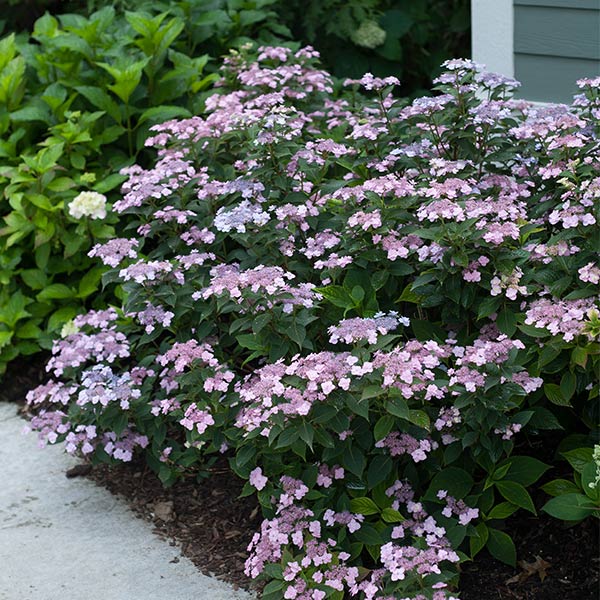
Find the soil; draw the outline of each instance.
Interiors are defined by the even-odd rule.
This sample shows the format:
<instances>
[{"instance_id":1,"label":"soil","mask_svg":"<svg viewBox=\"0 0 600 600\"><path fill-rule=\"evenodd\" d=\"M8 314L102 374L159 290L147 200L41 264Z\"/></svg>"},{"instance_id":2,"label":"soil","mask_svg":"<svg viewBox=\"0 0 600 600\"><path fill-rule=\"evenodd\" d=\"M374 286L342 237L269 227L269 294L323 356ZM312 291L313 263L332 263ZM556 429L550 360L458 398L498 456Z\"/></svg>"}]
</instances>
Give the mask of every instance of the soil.
<instances>
[{"instance_id":1,"label":"soil","mask_svg":"<svg viewBox=\"0 0 600 600\"><path fill-rule=\"evenodd\" d=\"M180 545L183 554L205 573L213 575L246 589L260 590L260 586L248 580L243 571L249 541L261 523L260 508L253 497L238 498L243 484L229 469L225 459L212 467L210 478L198 483L194 478L180 481L170 488L164 489L160 481L145 465L142 460L110 467L105 465L70 470L66 477L86 476L115 493L122 495L139 516L153 523L155 532L173 545ZM498 562L483 550L475 561L462 564L460 595L462 600L598 600L600 596L600 582L599 523L590 519L573 526L568 526L541 513L537 518L524 512L506 520L505 529L513 538L517 547L519 565L516 569ZM2 381L0 400L22 403L27 391L43 381L45 356L13 361ZM539 507L545 502L542 494L535 501Z\"/></svg>"},{"instance_id":2,"label":"soil","mask_svg":"<svg viewBox=\"0 0 600 600\"><path fill-rule=\"evenodd\" d=\"M44 382L47 377L45 370L45 365L48 361L49 355L45 353L40 353L32 356L21 356L8 364L6 373L0 376L0 401L24 403L27 392Z\"/></svg>"},{"instance_id":3,"label":"soil","mask_svg":"<svg viewBox=\"0 0 600 600\"><path fill-rule=\"evenodd\" d=\"M538 517L522 515L506 520L506 530L516 543L519 567L515 569L494 559L486 552L482 552L474 562L463 563L460 581L461 600L598 600L600 596L600 556L598 551L599 531L598 522L590 519L574 526L569 526L540 512Z\"/></svg>"}]
</instances>

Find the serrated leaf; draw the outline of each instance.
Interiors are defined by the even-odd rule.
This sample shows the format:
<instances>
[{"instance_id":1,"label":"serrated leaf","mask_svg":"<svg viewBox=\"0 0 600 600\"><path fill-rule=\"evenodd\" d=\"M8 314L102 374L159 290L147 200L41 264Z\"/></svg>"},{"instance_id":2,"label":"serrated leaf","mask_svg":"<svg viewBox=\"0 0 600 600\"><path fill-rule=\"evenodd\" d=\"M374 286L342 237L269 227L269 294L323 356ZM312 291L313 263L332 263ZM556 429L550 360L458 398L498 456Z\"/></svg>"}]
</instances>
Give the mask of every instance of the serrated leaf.
<instances>
[{"instance_id":1,"label":"serrated leaf","mask_svg":"<svg viewBox=\"0 0 600 600\"><path fill-rule=\"evenodd\" d=\"M571 406L571 405L568 399L564 398L560 386L556 384L550 383L546 383L543 387L545 394L549 401L556 405L563 406Z\"/></svg>"},{"instance_id":2,"label":"serrated leaf","mask_svg":"<svg viewBox=\"0 0 600 600\"><path fill-rule=\"evenodd\" d=\"M380 512L379 508L374 501L367 497L360 497L358 498L354 498L350 500L350 509L353 513L367 516L377 514Z\"/></svg>"},{"instance_id":3,"label":"serrated leaf","mask_svg":"<svg viewBox=\"0 0 600 600\"><path fill-rule=\"evenodd\" d=\"M473 477L466 471L458 467L450 466L437 473L432 479L427 492L425 498L429 500L433 500L437 499L437 492L441 490L447 491L449 495L457 499L462 499L466 497L472 489L474 482Z\"/></svg>"},{"instance_id":4,"label":"serrated leaf","mask_svg":"<svg viewBox=\"0 0 600 600\"><path fill-rule=\"evenodd\" d=\"M513 335L516 330L517 326L517 320L515 314L509 309L503 309L498 315L496 320L496 324L499 330L503 333L510 337Z\"/></svg>"},{"instance_id":5,"label":"serrated leaf","mask_svg":"<svg viewBox=\"0 0 600 600\"><path fill-rule=\"evenodd\" d=\"M398 511L389 507L382 509L381 517L384 522L389 524L398 523L404 521L405 517Z\"/></svg>"},{"instance_id":6,"label":"serrated leaf","mask_svg":"<svg viewBox=\"0 0 600 600\"><path fill-rule=\"evenodd\" d=\"M501 480L495 482L495 486L503 497L510 502L536 515L535 507L531 498L524 486L514 481Z\"/></svg>"}]
</instances>

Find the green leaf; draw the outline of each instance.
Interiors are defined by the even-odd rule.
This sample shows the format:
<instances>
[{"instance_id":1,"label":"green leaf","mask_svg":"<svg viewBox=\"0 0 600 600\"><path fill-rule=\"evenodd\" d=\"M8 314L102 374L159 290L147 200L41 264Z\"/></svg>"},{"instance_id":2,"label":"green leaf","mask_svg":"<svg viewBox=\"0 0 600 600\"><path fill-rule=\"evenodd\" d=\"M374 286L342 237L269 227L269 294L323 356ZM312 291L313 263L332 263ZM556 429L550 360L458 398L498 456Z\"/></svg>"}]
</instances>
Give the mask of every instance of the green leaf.
<instances>
[{"instance_id":1,"label":"green leaf","mask_svg":"<svg viewBox=\"0 0 600 600\"><path fill-rule=\"evenodd\" d=\"M409 412L408 405L405 399L400 397L391 397L386 403L386 409L390 414L403 419L408 420L409 418Z\"/></svg>"},{"instance_id":2,"label":"green leaf","mask_svg":"<svg viewBox=\"0 0 600 600\"><path fill-rule=\"evenodd\" d=\"M353 513L367 516L380 513L379 508L374 501L367 497L361 497L357 498L350 499L350 509Z\"/></svg>"},{"instance_id":3,"label":"green leaf","mask_svg":"<svg viewBox=\"0 0 600 600\"><path fill-rule=\"evenodd\" d=\"M526 456L512 456L499 464L508 464L509 467L503 479L514 481L524 486L529 486L536 482L550 467L541 461L532 457Z\"/></svg>"},{"instance_id":4,"label":"green leaf","mask_svg":"<svg viewBox=\"0 0 600 600\"><path fill-rule=\"evenodd\" d=\"M346 309L354 307L354 301L346 289L340 286L331 285L315 289L315 291L322 295L326 300L335 306Z\"/></svg>"},{"instance_id":5,"label":"green leaf","mask_svg":"<svg viewBox=\"0 0 600 600\"><path fill-rule=\"evenodd\" d=\"M393 464L390 456L386 455L379 455L370 460L367 472L367 482L370 490L372 489L387 479L391 472Z\"/></svg>"},{"instance_id":6,"label":"green leaf","mask_svg":"<svg viewBox=\"0 0 600 600\"><path fill-rule=\"evenodd\" d=\"M7 303L1 306L0 307L0 323L6 324L9 328L13 328L19 320L30 316L30 313L26 310L26 306L31 302L31 299L27 298L19 291L11 296Z\"/></svg>"},{"instance_id":7,"label":"green leaf","mask_svg":"<svg viewBox=\"0 0 600 600\"><path fill-rule=\"evenodd\" d=\"M550 383L546 383L544 386L544 392L549 401L556 405L565 406L571 406L569 400L564 397L561 390L561 387L558 385Z\"/></svg>"},{"instance_id":8,"label":"green leaf","mask_svg":"<svg viewBox=\"0 0 600 600\"><path fill-rule=\"evenodd\" d=\"M512 515L518 508L516 505L509 502L503 502L491 508L493 509L488 513L487 518L488 520L495 519L505 519Z\"/></svg>"},{"instance_id":9,"label":"green leaf","mask_svg":"<svg viewBox=\"0 0 600 600\"><path fill-rule=\"evenodd\" d=\"M52 300L57 299L67 299L75 297L75 292L70 288L63 284L51 284L45 288L37 295L37 299L40 301Z\"/></svg>"},{"instance_id":10,"label":"green leaf","mask_svg":"<svg viewBox=\"0 0 600 600\"><path fill-rule=\"evenodd\" d=\"M501 304L502 300L496 297L488 297L480 303L477 319L485 318L492 314L496 312Z\"/></svg>"},{"instance_id":11,"label":"green leaf","mask_svg":"<svg viewBox=\"0 0 600 600\"><path fill-rule=\"evenodd\" d=\"M27 286L33 290L39 290L44 288L47 284L47 277L44 271L36 269L28 269L20 272L21 277Z\"/></svg>"},{"instance_id":12,"label":"green leaf","mask_svg":"<svg viewBox=\"0 0 600 600\"><path fill-rule=\"evenodd\" d=\"M79 298L86 298L98 290L104 269L100 268L94 268L87 272L81 279L77 296Z\"/></svg>"},{"instance_id":13,"label":"green leaf","mask_svg":"<svg viewBox=\"0 0 600 600\"><path fill-rule=\"evenodd\" d=\"M76 307L71 306L69 307L64 307L57 310L50 316L48 323L48 330L52 332L56 331L62 328L62 326L76 316L78 312Z\"/></svg>"},{"instance_id":14,"label":"green leaf","mask_svg":"<svg viewBox=\"0 0 600 600\"><path fill-rule=\"evenodd\" d=\"M356 539L366 544L376 546L381 546L383 542L381 534L371 525L367 523L363 523L360 529L353 534Z\"/></svg>"},{"instance_id":15,"label":"green leaf","mask_svg":"<svg viewBox=\"0 0 600 600\"><path fill-rule=\"evenodd\" d=\"M369 399L372 398L377 397L387 392L381 385L368 385L364 387L361 396L361 400Z\"/></svg>"},{"instance_id":16,"label":"green leaf","mask_svg":"<svg viewBox=\"0 0 600 600\"><path fill-rule=\"evenodd\" d=\"M596 463L595 461L587 464L584 468L581 475L581 484L585 494L593 501L600 510L600 482L597 482L598 472Z\"/></svg>"},{"instance_id":17,"label":"green leaf","mask_svg":"<svg viewBox=\"0 0 600 600\"><path fill-rule=\"evenodd\" d=\"M374 430L374 436L376 441L383 440L391 430L395 422L394 418L388 415L384 415L379 419L375 425Z\"/></svg>"},{"instance_id":18,"label":"green leaf","mask_svg":"<svg viewBox=\"0 0 600 600\"><path fill-rule=\"evenodd\" d=\"M364 455L358 447L354 445L350 445L345 449L343 456L343 466L349 471L360 478L364 471L366 464L366 460Z\"/></svg>"},{"instance_id":19,"label":"green leaf","mask_svg":"<svg viewBox=\"0 0 600 600\"><path fill-rule=\"evenodd\" d=\"M411 319L411 326L415 337L420 341L436 340L443 343L447 336L446 332L440 327L428 321L416 319Z\"/></svg>"},{"instance_id":20,"label":"green leaf","mask_svg":"<svg viewBox=\"0 0 600 600\"><path fill-rule=\"evenodd\" d=\"M419 427L429 431L431 426L429 416L424 411L416 410L409 410L408 420Z\"/></svg>"},{"instance_id":21,"label":"green leaf","mask_svg":"<svg viewBox=\"0 0 600 600\"><path fill-rule=\"evenodd\" d=\"M554 414L546 408L539 406L535 406L533 409L533 414L529 422L529 426L534 429L546 429L551 430L553 429L557 430L564 429Z\"/></svg>"},{"instance_id":22,"label":"green leaf","mask_svg":"<svg viewBox=\"0 0 600 600\"><path fill-rule=\"evenodd\" d=\"M465 470L454 466L450 466L437 473L432 479L427 492L425 498L429 500L436 500L438 491L443 490L447 491L449 495L457 499L462 499L466 497L472 489L474 482L473 477Z\"/></svg>"},{"instance_id":23,"label":"green leaf","mask_svg":"<svg viewBox=\"0 0 600 600\"><path fill-rule=\"evenodd\" d=\"M241 334L235 337L242 348L246 348L252 350L264 350L264 346L257 336L253 334Z\"/></svg>"},{"instance_id":24,"label":"green leaf","mask_svg":"<svg viewBox=\"0 0 600 600\"><path fill-rule=\"evenodd\" d=\"M16 331L16 337L23 339L35 339L39 338L42 334L42 330L36 325L34 321L29 321L22 326L18 327Z\"/></svg>"},{"instance_id":25,"label":"green leaf","mask_svg":"<svg viewBox=\"0 0 600 600\"><path fill-rule=\"evenodd\" d=\"M94 185L93 190L100 193L105 193L117 187L127 179L127 176L115 173L105 177L100 181Z\"/></svg>"},{"instance_id":26,"label":"green leaf","mask_svg":"<svg viewBox=\"0 0 600 600\"><path fill-rule=\"evenodd\" d=\"M485 524L481 522L476 525L475 530L475 534L470 537L470 548L471 558L478 554L481 549L485 546L489 538L489 533L488 528Z\"/></svg>"},{"instance_id":27,"label":"green leaf","mask_svg":"<svg viewBox=\"0 0 600 600\"><path fill-rule=\"evenodd\" d=\"M142 123L148 121L151 123L162 123L166 121L178 118L188 118L192 116L189 110L180 106L163 105L153 107L146 110L140 115L138 123Z\"/></svg>"},{"instance_id":28,"label":"green leaf","mask_svg":"<svg viewBox=\"0 0 600 600\"><path fill-rule=\"evenodd\" d=\"M392 524L401 522L405 520L402 514L398 511L389 507L387 507L382 510L381 517L384 522Z\"/></svg>"},{"instance_id":29,"label":"green leaf","mask_svg":"<svg viewBox=\"0 0 600 600\"><path fill-rule=\"evenodd\" d=\"M515 333L517 327L516 326L517 321L516 316L512 311L508 309L503 309L498 315L496 322L496 324L499 330L510 337Z\"/></svg>"},{"instance_id":30,"label":"green leaf","mask_svg":"<svg viewBox=\"0 0 600 600\"><path fill-rule=\"evenodd\" d=\"M524 486L514 481L501 480L494 483L500 493L506 500L535 514L536 512L532 499Z\"/></svg>"},{"instance_id":31,"label":"green leaf","mask_svg":"<svg viewBox=\"0 0 600 600\"><path fill-rule=\"evenodd\" d=\"M542 508L543 511L556 518L567 521L579 521L593 514L595 509L594 503L586 496L580 493L567 493L551 499Z\"/></svg>"},{"instance_id":32,"label":"green leaf","mask_svg":"<svg viewBox=\"0 0 600 600\"><path fill-rule=\"evenodd\" d=\"M516 548L510 536L503 532L488 526L489 537L486 546L492 556L498 560L514 567L516 566Z\"/></svg>"},{"instance_id":33,"label":"green leaf","mask_svg":"<svg viewBox=\"0 0 600 600\"><path fill-rule=\"evenodd\" d=\"M11 331L0 331L0 348L4 347L10 344L11 341L13 336L13 332Z\"/></svg>"},{"instance_id":34,"label":"green leaf","mask_svg":"<svg viewBox=\"0 0 600 600\"><path fill-rule=\"evenodd\" d=\"M23 122L40 121L49 124L51 117L49 111L42 106L31 105L12 112L10 115L11 120L15 122Z\"/></svg>"},{"instance_id":35,"label":"green leaf","mask_svg":"<svg viewBox=\"0 0 600 600\"><path fill-rule=\"evenodd\" d=\"M283 430L279 436L278 436L276 448L282 448L291 446L295 442L299 439L300 433L297 427L288 427L287 429Z\"/></svg>"},{"instance_id":36,"label":"green leaf","mask_svg":"<svg viewBox=\"0 0 600 600\"><path fill-rule=\"evenodd\" d=\"M588 357L588 352L587 348L582 347L578 346L572 350L571 359L573 363L585 369L587 363Z\"/></svg>"},{"instance_id":37,"label":"green leaf","mask_svg":"<svg viewBox=\"0 0 600 600\"><path fill-rule=\"evenodd\" d=\"M562 376L560 384L560 389L562 397L569 403L576 390L577 380L576 375L570 372L566 372Z\"/></svg>"},{"instance_id":38,"label":"green leaf","mask_svg":"<svg viewBox=\"0 0 600 600\"><path fill-rule=\"evenodd\" d=\"M564 458L569 462L575 471L581 474L586 464L593 460L593 449L589 447L582 447L561 453Z\"/></svg>"},{"instance_id":39,"label":"green leaf","mask_svg":"<svg viewBox=\"0 0 600 600\"><path fill-rule=\"evenodd\" d=\"M543 485L541 488L543 491L552 496L559 496L564 494L575 493L579 493L580 491L579 487L571 481L563 479L555 479Z\"/></svg>"}]
</instances>

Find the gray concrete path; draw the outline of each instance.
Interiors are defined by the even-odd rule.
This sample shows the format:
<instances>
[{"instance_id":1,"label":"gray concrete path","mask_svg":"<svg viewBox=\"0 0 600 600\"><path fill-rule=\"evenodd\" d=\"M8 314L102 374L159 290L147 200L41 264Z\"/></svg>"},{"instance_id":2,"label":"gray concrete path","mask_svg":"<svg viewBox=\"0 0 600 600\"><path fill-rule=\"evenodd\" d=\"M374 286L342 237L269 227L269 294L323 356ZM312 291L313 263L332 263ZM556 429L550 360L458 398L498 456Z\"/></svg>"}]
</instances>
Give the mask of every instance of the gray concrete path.
<instances>
[{"instance_id":1,"label":"gray concrete path","mask_svg":"<svg viewBox=\"0 0 600 600\"><path fill-rule=\"evenodd\" d=\"M64 472L78 461L64 454L59 447L38 448L35 434L23 435L24 421L16 415L16 406L0 402L0 600L249 600L251 596L211 577L201 574L189 560L181 556L178 548L171 546L153 534L149 524L135 517L122 500L83 478L67 479Z\"/></svg>"}]
</instances>

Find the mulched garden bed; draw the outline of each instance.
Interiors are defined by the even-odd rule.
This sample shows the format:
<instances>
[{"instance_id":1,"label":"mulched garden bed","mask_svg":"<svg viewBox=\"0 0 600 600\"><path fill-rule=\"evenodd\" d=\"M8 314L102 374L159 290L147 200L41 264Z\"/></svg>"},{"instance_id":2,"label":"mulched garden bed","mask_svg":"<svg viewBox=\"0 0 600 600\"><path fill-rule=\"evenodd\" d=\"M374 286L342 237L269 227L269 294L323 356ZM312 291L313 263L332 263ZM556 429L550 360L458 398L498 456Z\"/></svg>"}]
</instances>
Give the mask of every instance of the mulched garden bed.
<instances>
[{"instance_id":1,"label":"mulched garden bed","mask_svg":"<svg viewBox=\"0 0 600 600\"><path fill-rule=\"evenodd\" d=\"M183 554L189 557L203 572L213 574L246 589L252 588L243 572L247 544L261 522L258 504L251 498L237 498L242 486L240 480L228 470L226 463L219 465L210 479L202 483L180 482L168 490L163 489L157 477L140 463L128 465L94 467L89 476L112 492L122 494L138 514L154 523L157 533L181 544ZM483 550L476 561L462 565L461 600L595 600L600 597L599 525L591 519L574 526L568 526L541 513L538 518L524 513L506 521L506 529L513 537L518 548L519 567L514 569L495 560Z\"/></svg>"},{"instance_id":2,"label":"mulched garden bed","mask_svg":"<svg viewBox=\"0 0 600 600\"><path fill-rule=\"evenodd\" d=\"M257 590L261 587L248 579L243 572L248 543L261 522L260 509L254 497L238 498L243 483L229 469L224 459L211 469L211 477L199 484L193 479L181 481L165 490L158 478L139 460L131 463L109 467L104 465L67 472L68 476L85 475L114 493L123 496L137 515L153 523L156 534L180 546L183 554L205 573L213 575L246 589ZM495 560L483 550L474 562L462 564L461 600L597 600L600 596L600 582L599 523L590 519L575 526L568 526L541 513L538 518L524 513L506 520L506 530L517 544L519 567L514 569ZM17 359L10 365L0 387L0 400L23 403L27 391L43 381L45 357Z\"/></svg>"}]
</instances>

